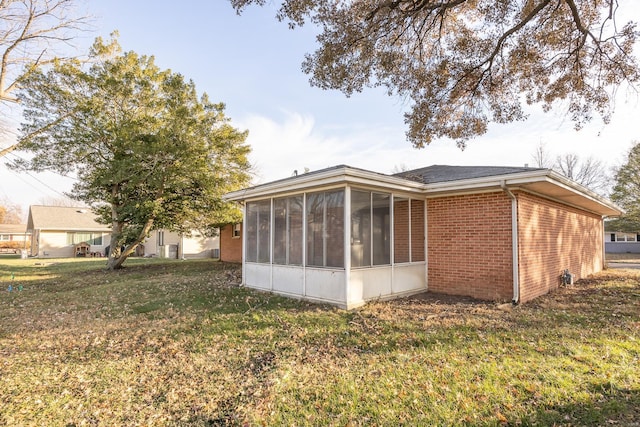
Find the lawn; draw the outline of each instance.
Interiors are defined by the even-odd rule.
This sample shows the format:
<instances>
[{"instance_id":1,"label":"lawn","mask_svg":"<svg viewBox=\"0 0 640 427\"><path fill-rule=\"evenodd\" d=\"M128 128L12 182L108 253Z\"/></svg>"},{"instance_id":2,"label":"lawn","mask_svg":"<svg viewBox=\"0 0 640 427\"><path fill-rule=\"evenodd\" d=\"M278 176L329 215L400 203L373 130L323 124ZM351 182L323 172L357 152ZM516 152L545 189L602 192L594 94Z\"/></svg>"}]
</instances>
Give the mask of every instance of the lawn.
<instances>
[{"instance_id":1,"label":"lawn","mask_svg":"<svg viewBox=\"0 0 640 427\"><path fill-rule=\"evenodd\" d=\"M385 302L376 302L351 312L255 292L238 286L239 266L204 260L193 261L129 260L124 270L110 274L103 270L104 260L0 260L0 425L42 425L65 426L96 425L269 425L458 425L481 426L522 425L601 425L640 426L640 272L612 270L517 307L433 295Z\"/></svg>"}]
</instances>

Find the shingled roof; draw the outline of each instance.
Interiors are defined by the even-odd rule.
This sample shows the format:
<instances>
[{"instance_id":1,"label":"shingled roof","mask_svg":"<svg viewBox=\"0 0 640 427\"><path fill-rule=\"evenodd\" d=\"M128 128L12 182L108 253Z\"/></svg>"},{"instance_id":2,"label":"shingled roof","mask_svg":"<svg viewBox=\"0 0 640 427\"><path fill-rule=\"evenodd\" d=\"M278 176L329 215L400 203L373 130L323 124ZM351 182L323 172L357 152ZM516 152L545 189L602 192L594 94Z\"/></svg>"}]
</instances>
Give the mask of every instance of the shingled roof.
<instances>
[{"instance_id":1,"label":"shingled roof","mask_svg":"<svg viewBox=\"0 0 640 427\"><path fill-rule=\"evenodd\" d=\"M96 216L90 208L76 207L44 206L33 205L30 208L29 219L27 227L30 230L53 230L76 231L106 231L111 230L109 226L96 222Z\"/></svg>"},{"instance_id":2,"label":"shingled roof","mask_svg":"<svg viewBox=\"0 0 640 427\"><path fill-rule=\"evenodd\" d=\"M523 172L537 171L544 170L540 168L520 167L473 166L432 165L432 166L401 172L393 175L395 176L426 184L444 182L454 181L504 175Z\"/></svg>"},{"instance_id":3,"label":"shingled roof","mask_svg":"<svg viewBox=\"0 0 640 427\"><path fill-rule=\"evenodd\" d=\"M5 234L25 234L27 229L27 228L26 224L0 224L0 233Z\"/></svg>"}]
</instances>

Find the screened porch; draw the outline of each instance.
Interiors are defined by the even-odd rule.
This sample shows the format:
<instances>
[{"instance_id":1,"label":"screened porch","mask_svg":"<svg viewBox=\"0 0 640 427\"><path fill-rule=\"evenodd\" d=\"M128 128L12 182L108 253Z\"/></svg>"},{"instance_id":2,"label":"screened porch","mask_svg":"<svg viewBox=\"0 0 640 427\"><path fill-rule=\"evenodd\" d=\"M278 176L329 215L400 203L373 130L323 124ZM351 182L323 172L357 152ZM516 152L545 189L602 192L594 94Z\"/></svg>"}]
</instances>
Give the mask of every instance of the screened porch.
<instances>
[{"instance_id":1,"label":"screened porch","mask_svg":"<svg viewBox=\"0 0 640 427\"><path fill-rule=\"evenodd\" d=\"M347 185L343 187L298 193L247 201L245 205L244 242L244 281L247 286L312 300L328 302L349 308L362 304L368 300L414 293L426 289L425 231L426 227L425 200L418 195L389 192Z\"/></svg>"}]
</instances>

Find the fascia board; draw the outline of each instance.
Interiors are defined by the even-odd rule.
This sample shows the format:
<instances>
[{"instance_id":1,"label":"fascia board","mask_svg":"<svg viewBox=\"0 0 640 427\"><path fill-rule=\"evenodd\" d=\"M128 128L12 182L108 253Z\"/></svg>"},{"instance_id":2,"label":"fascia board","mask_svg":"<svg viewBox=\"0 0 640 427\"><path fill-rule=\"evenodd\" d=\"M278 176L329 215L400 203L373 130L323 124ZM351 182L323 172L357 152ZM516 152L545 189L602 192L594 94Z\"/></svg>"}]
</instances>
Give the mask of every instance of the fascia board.
<instances>
[{"instance_id":1,"label":"fascia board","mask_svg":"<svg viewBox=\"0 0 640 427\"><path fill-rule=\"evenodd\" d=\"M545 182L553 185L573 194L577 198L584 198L603 207L607 216L616 216L622 213L624 209L622 209L607 199L579 184L574 182L562 175L554 171L549 171L546 175L541 177L536 181L528 181L529 184L536 182ZM526 183L515 180L505 182L508 185L524 185Z\"/></svg>"}]
</instances>

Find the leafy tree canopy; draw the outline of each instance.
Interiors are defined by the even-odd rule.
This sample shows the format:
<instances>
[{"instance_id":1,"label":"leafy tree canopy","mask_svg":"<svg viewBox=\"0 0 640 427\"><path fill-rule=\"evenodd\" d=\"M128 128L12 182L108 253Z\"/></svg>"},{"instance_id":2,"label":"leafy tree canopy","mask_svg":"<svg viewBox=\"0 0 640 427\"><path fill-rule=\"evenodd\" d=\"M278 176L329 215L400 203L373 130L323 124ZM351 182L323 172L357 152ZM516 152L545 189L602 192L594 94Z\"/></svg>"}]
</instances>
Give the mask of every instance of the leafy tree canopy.
<instances>
[{"instance_id":1,"label":"leafy tree canopy","mask_svg":"<svg viewBox=\"0 0 640 427\"><path fill-rule=\"evenodd\" d=\"M154 63L154 58L133 53L116 54L115 43L106 44L98 38L92 51L93 64L88 68L76 61L55 63L49 72L36 71L25 78L19 96L25 108L20 148L34 154L31 160L21 162L19 166L36 171L51 170L63 173L75 173L78 179L69 195L94 207L103 222L112 226L111 249L108 267L117 269L152 229L163 228L183 232L195 229L210 229L216 225L239 220L239 210L221 200L223 194L249 184L249 148L245 143L247 133L235 129L224 114L224 105L211 103L206 95L198 97L194 83L169 70L161 70Z\"/></svg>"},{"instance_id":2,"label":"leafy tree canopy","mask_svg":"<svg viewBox=\"0 0 640 427\"><path fill-rule=\"evenodd\" d=\"M523 104L541 103L545 111L562 102L578 129L597 113L607 122L610 118L615 89L625 82L635 84L640 78L639 65L632 52L638 35L635 23L616 22L618 0L355 0L281 0L278 18L289 22L291 27L302 25L308 20L320 27L317 51L307 55L303 63L303 70L310 75L312 84L325 89L338 89L348 95L372 86L384 86L388 92L410 100L410 109L405 115L408 139L417 147L423 147L439 137L455 139L462 148L470 138L486 133L488 122L504 123L526 119ZM264 5L267 0L229 0L239 13L252 4Z\"/></svg>"},{"instance_id":3,"label":"leafy tree canopy","mask_svg":"<svg viewBox=\"0 0 640 427\"><path fill-rule=\"evenodd\" d=\"M629 151L626 163L621 166L616 172L615 177L615 184L611 196L612 200L625 210L625 213L618 219L610 223L608 229L617 231L640 232L640 142L638 142Z\"/></svg>"}]
</instances>

